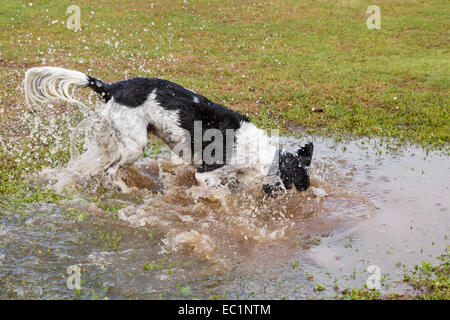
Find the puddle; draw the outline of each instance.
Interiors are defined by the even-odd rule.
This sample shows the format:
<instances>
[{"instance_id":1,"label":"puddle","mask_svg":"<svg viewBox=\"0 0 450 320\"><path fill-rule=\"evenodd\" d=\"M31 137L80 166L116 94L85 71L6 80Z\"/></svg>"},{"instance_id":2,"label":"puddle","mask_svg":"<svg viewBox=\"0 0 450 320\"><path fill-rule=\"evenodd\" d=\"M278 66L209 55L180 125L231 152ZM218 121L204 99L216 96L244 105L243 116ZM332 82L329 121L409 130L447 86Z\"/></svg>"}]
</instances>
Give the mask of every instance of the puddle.
<instances>
[{"instance_id":1,"label":"puddle","mask_svg":"<svg viewBox=\"0 0 450 320\"><path fill-rule=\"evenodd\" d=\"M398 267L398 262L410 267L423 261L432 261L445 250L450 229L448 189L449 163L445 156L412 147L402 153L379 154L375 141L363 143L359 140L340 144L328 139L316 138L315 153L311 168L312 184L306 192L291 191L275 198L268 198L250 177L238 177L240 183L213 190L203 189L196 184L192 167L168 160L165 153L142 160L124 174L124 180L137 191L131 195L117 195L116 208L105 210L93 197L102 200L113 196L101 192L101 178L94 176L77 180L77 173L91 173L79 166L71 166L70 180L66 170L56 169L42 172L48 183L58 188L73 184L80 188L68 203L87 215L70 215L62 204L33 204L23 212L6 212L0 219L0 297L41 298L70 298L74 293L66 287L66 268L75 264L82 268L82 298L213 298L285 298L332 297L337 293L333 288L336 281L340 288L364 286L368 276L366 270L369 265L378 265L386 278L382 292L405 290L397 280L402 278L403 269ZM303 142L290 137L282 140L285 147L294 149ZM319 282L325 285L326 290L315 293L314 286ZM91 164L99 159L89 158Z\"/></svg>"}]
</instances>

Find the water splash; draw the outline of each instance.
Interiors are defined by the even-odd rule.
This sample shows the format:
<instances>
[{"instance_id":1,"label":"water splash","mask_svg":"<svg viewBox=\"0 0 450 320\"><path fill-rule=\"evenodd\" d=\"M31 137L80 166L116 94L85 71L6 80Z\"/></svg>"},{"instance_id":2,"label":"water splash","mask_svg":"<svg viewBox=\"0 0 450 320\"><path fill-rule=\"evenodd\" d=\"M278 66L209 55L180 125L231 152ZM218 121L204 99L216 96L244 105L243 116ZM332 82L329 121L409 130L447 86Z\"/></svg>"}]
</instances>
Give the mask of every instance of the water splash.
<instances>
[{"instance_id":1,"label":"water splash","mask_svg":"<svg viewBox=\"0 0 450 320\"><path fill-rule=\"evenodd\" d=\"M133 166L121 172L122 179L142 201L126 200L124 206L118 213L118 218L134 228L158 228L164 235L160 243L160 253L177 252L188 250L222 270L230 268L241 259L241 253L258 256L258 250L249 254L248 249L266 246L265 256L271 251L275 254L298 244L299 235L305 241L307 236L333 229L339 219L343 220L342 216L333 214L338 207L345 211L361 212L374 209L368 201L345 188L345 178L327 161L318 160L311 166L312 178L312 187L305 192L290 190L283 194L273 198L266 196L261 187L264 177L258 176L251 172L238 172L233 178L213 189L196 183L194 168L180 161L174 161L167 148L152 158L143 158ZM59 192L67 188L96 192L96 185L104 188L103 168L110 160L117 147L111 130L98 116L92 115L80 123L72 133L71 158L66 167L43 170L40 175L50 186ZM283 138L286 145L298 145L291 139ZM333 202L332 210L327 206Z\"/></svg>"}]
</instances>

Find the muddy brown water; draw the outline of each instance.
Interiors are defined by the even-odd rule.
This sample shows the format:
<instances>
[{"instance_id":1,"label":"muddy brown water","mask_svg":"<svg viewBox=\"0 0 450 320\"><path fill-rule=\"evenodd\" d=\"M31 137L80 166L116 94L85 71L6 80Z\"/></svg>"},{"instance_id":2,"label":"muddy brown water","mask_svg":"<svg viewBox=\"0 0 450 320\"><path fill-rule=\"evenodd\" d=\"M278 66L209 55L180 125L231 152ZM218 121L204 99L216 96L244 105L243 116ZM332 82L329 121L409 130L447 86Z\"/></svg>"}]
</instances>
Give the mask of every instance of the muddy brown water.
<instances>
[{"instance_id":1,"label":"muddy brown water","mask_svg":"<svg viewBox=\"0 0 450 320\"><path fill-rule=\"evenodd\" d=\"M449 164L447 156L410 146L399 152L379 153L378 141L356 140L344 144L321 138L316 138L314 160L311 168L312 186L305 192L290 191L276 198L267 198L252 177L239 177L238 181L214 190L202 188L196 184L192 167L170 161L164 154L142 160L124 174L124 179L136 192L130 196L117 195L117 208L108 212L95 200L89 186L100 182L94 178L79 183L80 191L71 191L71 200L66 200L66 204L85 212L85 216L68 215L64 204L31 204L24 212L4 212L0 219L0 298L71 298L74 292L66 287L67 267L75 265L81 268L82 289L80 298L144 298L148 299L171 298L277 298L300 299L314 297L333 298L338 291L333 288L363 287L368 277L367 266L378 265L383 277L382 292L403 292L409 288L401 283L403 269L400 264L410 268L424 261L434 262L447 246L450 228L449 207ZM293 149L302 142L291 137L283 139L283 144ZM322 292L313 290L319 282L326 287ZM114 195L108 193L98 196L105 199ZM53 171L55 177L62 173Z\"/></svg>"}]
</instances>

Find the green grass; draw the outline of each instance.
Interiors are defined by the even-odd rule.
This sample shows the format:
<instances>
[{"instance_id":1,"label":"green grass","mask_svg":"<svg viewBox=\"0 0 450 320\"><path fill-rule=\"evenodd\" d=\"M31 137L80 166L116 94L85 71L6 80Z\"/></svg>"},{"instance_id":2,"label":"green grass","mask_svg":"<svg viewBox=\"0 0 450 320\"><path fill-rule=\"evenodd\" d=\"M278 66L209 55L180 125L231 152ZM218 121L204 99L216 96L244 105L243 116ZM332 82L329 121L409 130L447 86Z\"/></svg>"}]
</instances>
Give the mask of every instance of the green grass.
<instances>
[{"instance_id":1,"label":"green grass","mask_svg":"<svg viewBox=\"0 0 450 320\"><path fill-rule=\"evenodd\" d=\"M420 300L450 300L450 247L447 247L447 251L439 257L439 261L437 265L433 265L428 262L422 262L422 265L415 265L413 270L405 270L403 282L408 283L414 292L403 294L391 293L383 295L377 290L370 290L366 288L353 288L343 290L341 295L336 296L337 299L352 300L376 300L380 299L393 300L413 299Z\"/></svg>"},{"instance_id":2,"label":"green grass","mask_svg":"<svg viewBox=\"0 0 450 320\"><path fill-rule=\"evenodd\" d=\"M49 141L29 144L29 129L17 125L24 116L24 101L20 86L25 69L38 65L54 65L79 70L110 82L134 76L162 77L177 82L233 109L246 113L261 126L280 129L287 134L293 126L309 134L320 134L340 138L346 136L378 136L401 143L418 143L427 149L440 148L448 149L450 136L449 87L449 47L447 1L377 1L381 11L381 30L369 30L366 25L368 2L355 0L329 1L238 1L127 1L79 1L82 29L76 32L65 27L67 6L74 4L69 0L32 2L28 1L3 1L0 9L0 145L13 141L17 149L34 157L31 163L17 163L15 155L0 151L2 164L0 176L3 181L15 181L25 173L49 164L64 163L69 155L62 150L49 155ZM72 121L75 125L80 118L72 106ZM0 190L12 187L4 184ZM68 113L57 108L55 112Z\"/></svg>"},{"instance_id":3,"label":"green grass","mask_svg":"<svg viewBox=\"0 0 450 320\"><path fill-rule=\"evenodd\" d=\"M368 2L355 0L335 1L262 1L255 4L251 1L155 1L151 3L143 1L80 1L82 29L76 32L65 27L66 11L71 1L39 1L29 5L30 1L5 1L0 8L0 144L13 141L18 150L33 157L33 161L25 164L16 162L17 155L1 150L2 165L0 175L3 181L17 181L25 173L49 164L64 163L69 155L62 150L49 155L49 141L30 144L29 132L17 124L24 113L20 84L26 69L36 65L55 65L80 70L105 80L112 81L135 76L146 76L166 78L191 88L220 103L249 114L260 126L280 129L287 134L292 124L307 133L330 135L339 138L343 136L380 136L400 142L418 143L427 148L448 148L450 135L449 88L449 45L446 1L378 1L381 11L381 30L369 30L366 26ZM17 185L7 186L4 182L0 189L18 189Z\"/></svg>"},{"instance_id":4,"label":"green grass","mask_svg":"<svg viewBox=\"0 0 450 320\"><path fill-rule=\"evenodd\" d=\"M449 143L449 71L448 4L444 1L378 1L381 11L381 30L369 30L366 25L368 1L347 0L339 1L261 1L254 5L252 1L153 1L154 5L145 1L80 1L82 30L77 32L67 29L61 22L67 19L66 9L73 1L41 1L28 5L29 1L5 2L0 10L1 64L10 66L0 73L0 82L9 81L10 68L22 72L30 66L43 64L63 66L83 71L109 81L135 76L151 76L166 78L190 87L216 101L250 114L259 121L261 108L279 120L266 125L282 128L288 123L296 124L313 133L392 137L402 142L418 142L427 147L440 147ZM20 103L23 97L16 95L10 103Z\"/></svg>"},{"instance_id":5,"label":"green grass","mask_svg":"<svg viewBox=\"0 0 450 320\"><path fill-rule=\"evenodd\" d=\"M20 85L26 70L33 66L50 65L76 69L109 82L135 76L158 77L177 82L198 92L217 102L247 114L260 126L280 129L287 134L293 126L308 134L317 134L337 137L376 136L402 144L417 143L428 149L448 148L450 139L449 87L450 71L448 24L448 1L380 0L375 3L381 8L381 30L369 30L366 26L366 8L373 2L353 0L329 1L225 1L221 0L137 1L102 0L8 1L2 0L0 9L0 213L22 207L31 202L59 202L62 196L36 185L30 185L29 174L43 167L67 163L68 149L50 150L58 143L68 146L68 131L61 119L62 141L56 141L52 135L31 133ZM82 29L76 32L65 27L67 7L73 4L80 5ZM41 119L46 120L49 114L67 114L73 125L80 121L76 108L62 107L47 111ZM363 298L365 289L355 290L345 298ZM440 294L442 287L435 287L426 298L434 298L433 293ZM116 248L120 241L116 236L109 247ZM376 293L370 292L371 298L380 298Z\"/></svg>"}]
</instances>

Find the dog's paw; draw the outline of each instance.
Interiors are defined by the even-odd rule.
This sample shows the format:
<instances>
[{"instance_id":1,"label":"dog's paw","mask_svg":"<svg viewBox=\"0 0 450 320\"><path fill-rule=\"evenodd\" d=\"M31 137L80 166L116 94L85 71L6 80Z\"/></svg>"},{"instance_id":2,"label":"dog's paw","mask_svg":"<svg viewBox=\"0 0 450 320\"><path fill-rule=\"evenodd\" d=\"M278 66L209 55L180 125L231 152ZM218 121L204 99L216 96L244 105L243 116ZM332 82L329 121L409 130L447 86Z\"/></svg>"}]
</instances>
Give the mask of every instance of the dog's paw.
<instances>
[{"instance_id":1,"label":"dog's paw","mask_svg":"<svg viewBox=\"0 0 450 320\"><path fill-rule=\"evenodd\" d=\"M314 149L314 146L312 142L305 144L304 146L297 150L297 154L299 158L300 156L301 161L305 166L309 166L311 163L312 158Z\"/></svg>"}]
</instances>

